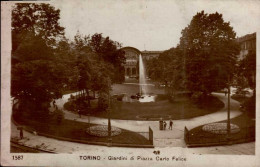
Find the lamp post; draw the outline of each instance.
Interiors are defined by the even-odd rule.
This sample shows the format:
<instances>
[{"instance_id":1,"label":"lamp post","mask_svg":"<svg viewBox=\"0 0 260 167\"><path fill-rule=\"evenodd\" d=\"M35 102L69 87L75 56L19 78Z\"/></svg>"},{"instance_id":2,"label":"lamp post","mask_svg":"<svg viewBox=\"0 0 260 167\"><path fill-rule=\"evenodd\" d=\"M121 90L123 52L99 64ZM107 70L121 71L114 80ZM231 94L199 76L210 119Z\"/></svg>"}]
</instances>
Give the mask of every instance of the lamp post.
<instances>
[{"instance_id":1,"label":"lamp post","mask_svg":"<svg viewBox=\"0 0 260 167\"><path fill-rule=\"evenodd\" d=\"M110 91L108 91L108 110L107 108L108 116L108 142L110 146L112 142L111 133L111 127L110 112L111 108L110 107L111 103L110 105Z\"/></svg>"},{"instance_id":2,"label":"lamp post","mask_svg":"<svg viewBox=\"0 0 260 167\"><path fill-rule=\"evenodd\" d=\"M229 142L230 136L230 74L228 77L228 100L227 115L227 139Z\"/></svg>"}]
</instances>

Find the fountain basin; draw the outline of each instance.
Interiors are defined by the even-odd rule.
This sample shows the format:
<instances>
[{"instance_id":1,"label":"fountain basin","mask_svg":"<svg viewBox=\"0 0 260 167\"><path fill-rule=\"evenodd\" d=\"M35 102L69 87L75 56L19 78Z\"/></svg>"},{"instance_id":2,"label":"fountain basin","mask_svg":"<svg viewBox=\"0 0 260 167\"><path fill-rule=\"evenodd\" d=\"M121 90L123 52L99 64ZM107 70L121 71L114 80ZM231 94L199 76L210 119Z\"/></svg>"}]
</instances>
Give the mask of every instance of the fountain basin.
<instances>
[{"instance_id":1,"label":"fountain basin","mask_svg":"<svg viewBox=\"0 0 260 167\"><path fill-rule=\"evenodd\" d=\"M147 102L154 102L155 101L155 97L157 96L154 95L143 95L137 100L142 103Z\"/></svg>"}]
</instances>

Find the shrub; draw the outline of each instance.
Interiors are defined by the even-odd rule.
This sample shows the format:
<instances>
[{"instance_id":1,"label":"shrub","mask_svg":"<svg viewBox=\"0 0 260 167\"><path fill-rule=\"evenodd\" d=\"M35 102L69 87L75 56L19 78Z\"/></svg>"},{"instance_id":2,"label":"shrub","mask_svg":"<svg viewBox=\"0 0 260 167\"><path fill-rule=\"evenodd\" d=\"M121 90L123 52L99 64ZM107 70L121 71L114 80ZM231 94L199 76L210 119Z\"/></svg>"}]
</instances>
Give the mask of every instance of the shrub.
<instances>
[{"instance_id":1,"label":"shrub","mask_svg":"<svg viewBox=\"0 0 260 167\"><path fill-rule=\"evenodd\" d=\"M201 92L194 92L191 97L192 102L196 104L199 104L203 99L203 93Z\"/></svg>"},{"instance_id":2,"label":"shrub","mask_svg":"<svg viewBox=\"0 0 260 167\"><path fill-rule=\"evenodd\" d=\"M58 125L61 124L61 123L64 119L64 112L62 110L56 109L54 112L53 117L55 121Z\"/></svg>"},{"instance_id":3,"label":"shrub","mask_svg":"<svg viewBox=\"0 0 260 167\"><path fill-rule=\"evenodd\" d=\"M65 103L63 107L65 107L63 108L69 111L75 111L76 110L76 106L75 101L69 101Z\"/></svg>"},{"instance_id":4,"label":"shrub","mask_svg":"<svg viewBox=\"0 0 260 167\"><path fill-rule=\"evenodd\" d=\"M256 108L256 100L255 96L253 96L251 97L244 102L242 106L244 106L242 107L246 109L245 110L248 116L254 118L256 117L255 113L256 114L255 106Z\"/></svg>"}]
</instances>

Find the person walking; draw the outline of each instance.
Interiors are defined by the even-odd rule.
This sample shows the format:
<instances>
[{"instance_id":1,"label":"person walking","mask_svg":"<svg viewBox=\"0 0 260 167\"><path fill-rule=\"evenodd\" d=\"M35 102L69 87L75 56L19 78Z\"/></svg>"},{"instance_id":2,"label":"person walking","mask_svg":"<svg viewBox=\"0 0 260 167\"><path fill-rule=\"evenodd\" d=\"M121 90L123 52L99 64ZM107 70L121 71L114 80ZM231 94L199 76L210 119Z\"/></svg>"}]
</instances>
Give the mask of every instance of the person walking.
<instances>
[{"instance_id":1,"label":"person walking","mask_svg":"<svg viewBox=\"0 0 260 167\"><path fill-rule=\"evenodd\" d=\"M167 124L165 120L164 122L164 130L166 130L166 129Z\"/></svg>"},{"instance_id":2,"label":"person walking","mask_svg":"<svg viewBox=\"0 0 260 167\"><path fill-rule=\"evenodd\" d=\"M23 139L23 127L18 127L18 128L20 131L20 139Z\"/></svg>"},{"instance_id":3,"label":"person walking","mask_svg":"<svg viewBox=\"0 0 260 167\"><path fill-rule=\"evenodd\" d=\"M81 110L79 108L78 111L79 118L81 118Z\"/></svg>"},{"instance_id":4,"label":"person walking","mask_svg":"<svg viewBox=\"0 0 260 167\"><path fill-rule=\"evenodd\" d=\"M172 120L170 120L169 125L169 129L173 130L172 129L172 127L173 123Z\"/></svg>"},{"instance_id":5,"label":"person walking","mask_svg":"<svg viewBox=\"0 0 260 167\"><path fill-rule=\"evenodd\" d=\"M227 95L228 91L228 89L226 88L224 89L225 97Z\"/></svg>"}]
</instances>

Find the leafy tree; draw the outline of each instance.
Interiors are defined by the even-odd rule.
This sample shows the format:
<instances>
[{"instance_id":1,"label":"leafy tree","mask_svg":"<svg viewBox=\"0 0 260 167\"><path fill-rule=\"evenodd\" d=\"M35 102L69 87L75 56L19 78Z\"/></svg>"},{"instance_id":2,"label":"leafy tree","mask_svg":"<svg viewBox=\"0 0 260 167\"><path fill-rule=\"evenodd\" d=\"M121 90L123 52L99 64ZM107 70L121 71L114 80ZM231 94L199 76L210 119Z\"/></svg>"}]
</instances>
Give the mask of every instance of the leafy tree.
<instances>
[{"instance_id":1,"label":"leafy tree","mask_svg":"<svg viewBox=\"0 0 260 167\"><path fill-rule=\"evenodd\" d=\"M16 61L17 62L24 62L29 61L42 59L45 60L53 60L54 58L52 53L52 49L46 45L45 40L31 32L22 32L21 34L23 37L20 41L19 45L13 53L12 56Z\"/></svg>"},{"instance_id":2,"label":"leafy tree","mask_svg":"<svg viewBox=\"0 0 260 167\"><path fill-rule=\"evenodd\" d=\"M166 91L170 96L174 96L175 93L184 89L183 86L184 86L183 71L183 64L181 60L181 52L179 48L178 47L176 48L172 48L160 54L158 58L156 59L151 59L148 63L148 70L151 78L156 81L165 85Z\"/></svg>"},{"instance_id":3,"label":"leafy tree","mask_svg":"<svg viewBox=\"0 0 260 167\"><path fill-rule=\"evenodd\" d=\"M64 74L65 66L56 58L54 50L54 40L63 34L63 28L59 26L58 22L59 16L59 10L56 10L48 4L26 4L16 4L12 12L12 51L11 82L11 95L18 100L23 111L27 111L33 115L39 112L42 114L48 115L48 108L51 100L61 97L61 92L67 79Z\"/></svg>"},{"instance_id":4,"label":"leafy tree","mask_svg":"<svg viewBox=\"0 0 260 167\"><path fill-rule=\"evenodd\" d=\"M112 66L113 64L113 71L112 82L123 82L124 80L124 69L123 65L125 62L125 58L124 53L121 49L120 51L121 46L120 43L117 42L112 40L108 37L104 38L103 36L102 38L102 34L94 34L89 41L89 44L93 51L99 55L99 59L111 64Z\"/></svg>"},{"instance_id":5,"label":"leafy tree","mask_svg":"<svg viewBox=\"0 0 260 167\"><path fill-rule=\"evenodd\" d=\"M39 60L32 60L34 61L29 61L22 63L16 64L12 71L12 77L11 92L12 96L18 99L20 104L26 108L30 109L34 112L35 111L39 111L39 112L48 110L49 104L52 99L60 98L62 94L60 90L63 86L63 81L62 74L63 72L59 66L55 63L51 61Z\"/></svg>"},{"instance_id":6,"label":"leafy tree","mask_svg":"<svg viewBox=\"0 0 260 167\"><path fill-rule=\"evenodd\" d=\"M95 47L92 46L93 44L89 37L90 36L83 36L78 31L74 38L73 47L73 53L77 58L75 65L77 72L77 79L73 80L77 82L78 91L79 90L87 93L88 107L90 104L89 91L98 92L100 98L99 99L100 105L103 104L105 96L108 96L109 90L111 89L111 85L110 81L113 76L114 66L102 57L102 53L101 51L105 52L104 49L99 49L95 44ZM95 39L99 37L98 35L93 35L91 39ZM108 44L108 49L111 48ZM99 50L99 53L95 52Z\"/></svg>"},{"instance_id":7,"label":"leafy tree","mask_svg":"<svg viewBox=\"0 0 260 167\"><path fill-rule=\"evenodd\" d=\"M196 14L191 21L191 23L182 31L182 35L179 46L182 51L184 56L183 61L185 65L185 78L187 85L187 89L193 91L199 91L207 94L225 87L227 86L228 77L232 78L234 71L234 66L236 63L236 56L238 53L239 49L238 45L234 41L236 35L229 23L225 22L224 21L221 14L217 13L211 14L205 14L203 10L202 12Z\"/></svg>"},{"instance_id":8,"label":"leafy tree","mask_svg":"<svg viewBox=\"0 0 260 167\"><path fill-rule=\"evenodd\" d=\"M247 81L249 87L253 89L255 89L256 83L256 77L255 79L256 71L256 51L254 50L250 51L249 52L244 59L243 59L239 62L238 73L239 74L243 76Z\"/></svg>"},{"instance_id":9,"label":"leafy tree","mask_svg":"<svg viewBox=\"0 0 260 167\"><path fill-rule=\"evenodd\" d=\"M14 52L21 42L19 41L24 38L25 33L23 32L30 32L34 34L35 35L39 36L45 40L48 46L52 46L56 44L55 43L57 39L57 37L61 36L62 37L64 33L64 28L60 26L58 21L60 18L60 10L55 8L49 4L41 3L16 3L12 11L12 42L13 50Z\"/></svg>"}]
</instances>

